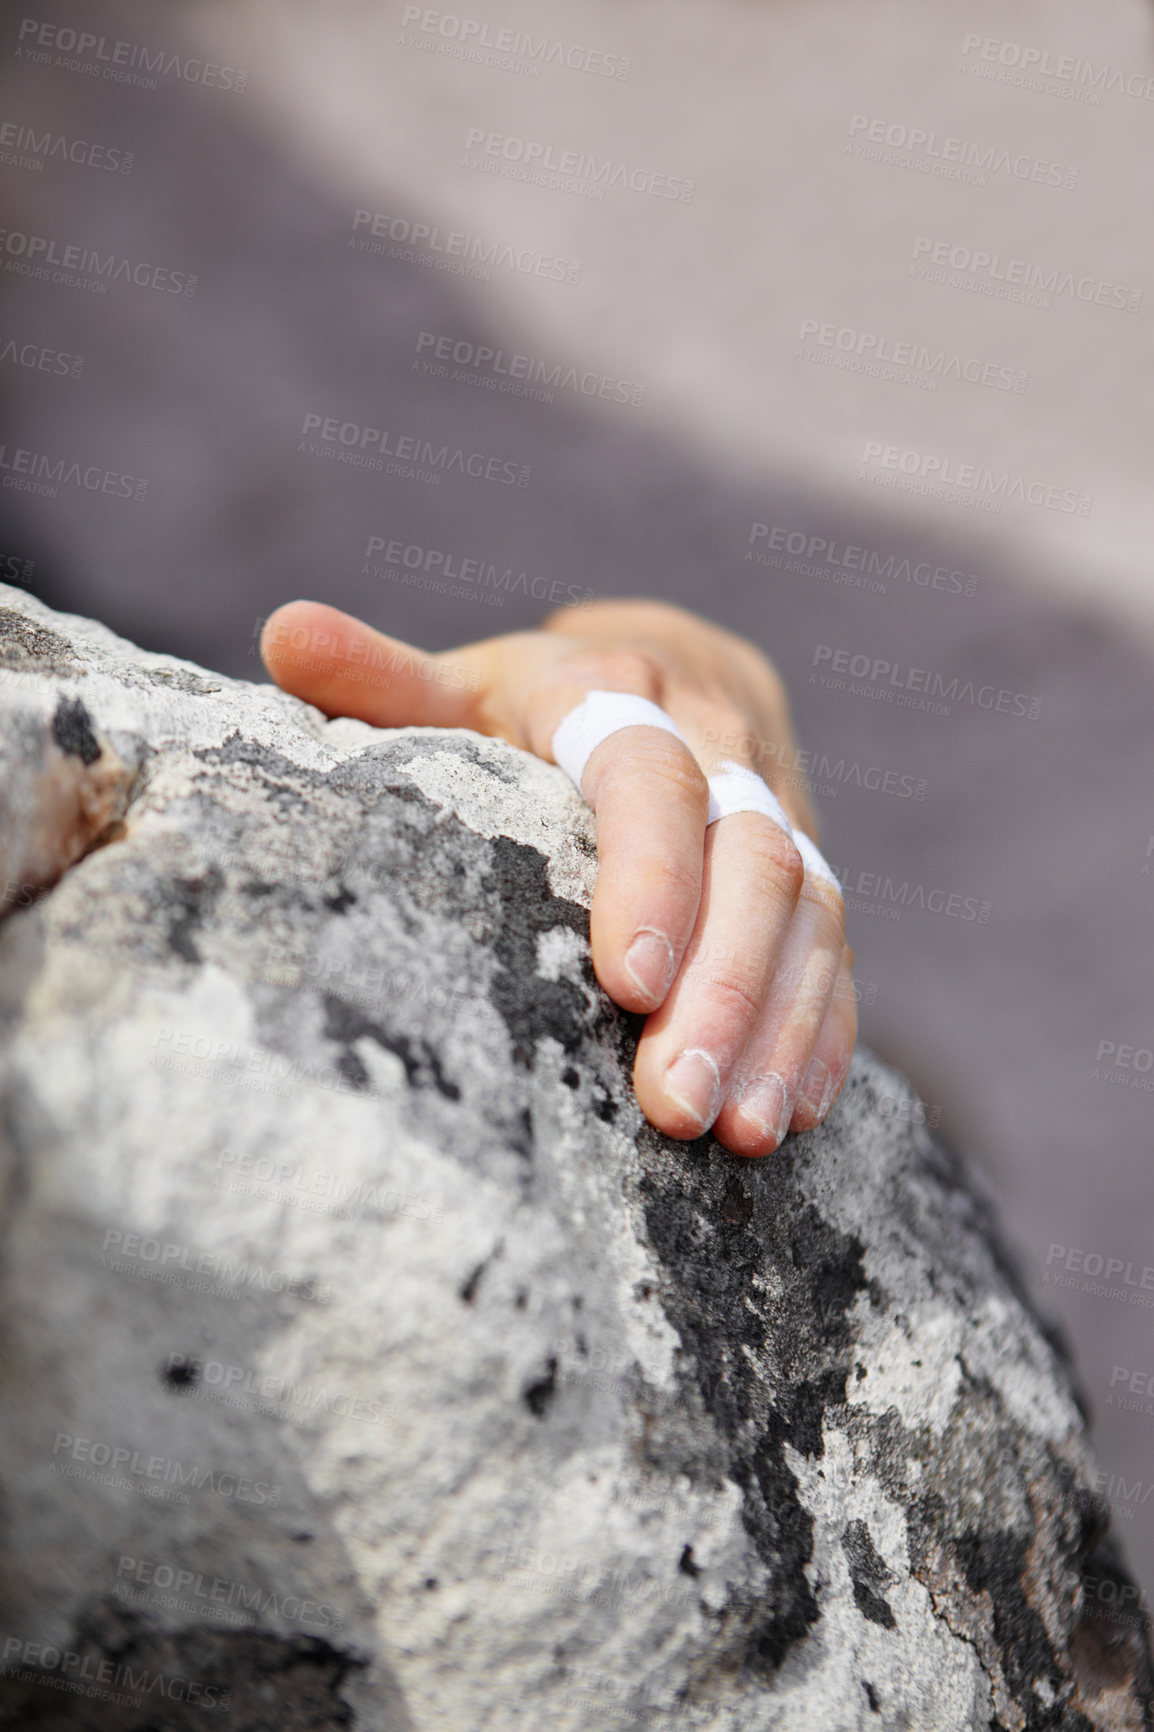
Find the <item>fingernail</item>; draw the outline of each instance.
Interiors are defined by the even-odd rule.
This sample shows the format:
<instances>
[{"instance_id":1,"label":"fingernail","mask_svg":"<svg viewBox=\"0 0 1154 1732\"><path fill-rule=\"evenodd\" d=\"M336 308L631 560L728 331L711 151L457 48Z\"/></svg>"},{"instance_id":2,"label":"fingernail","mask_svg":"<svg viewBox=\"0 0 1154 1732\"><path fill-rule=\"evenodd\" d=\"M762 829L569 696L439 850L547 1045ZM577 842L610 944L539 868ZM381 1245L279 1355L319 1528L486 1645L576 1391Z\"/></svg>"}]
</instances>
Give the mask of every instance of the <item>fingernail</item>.
<instances>
[{"instance_id":1,"label":"fingernail","mask_svg":"<svg viewBox=\"0 0 1154 1732\"><path fill-rule=\"evenodd\" d=\"M696 1120L704 1131L716 1116L720 1093L720 1077L718 1067L711 1055L699 1049L691 1049L682 1053L667 1070L665 1080L667 1094Z\"/></svg>"},{"instance_id":2,"label":"fingernail","mask_svg":"<svg viewBox=\"0 0 1154 1732\"><path fill-rule=\"evenodd\" d=\"M820 1117L828 1103L832 1081L828 1067L821 1061L815 1058L810 1060L799 1094L799 1102L809 1109L815 1116Z\"/></svg>"},{"instance_id":3,"label":"fingernail","mask_svg":"<svg viewBox=\"0 0 1154 1732\"><path fill-rule=\"evenodd\" d=\"M655 1005L664 1000L674 974L674 953L669 939L662 933L653 929L640 929L624 957L624 967L636 986Z\"/></svg>"},{"instance_id":4,"label":"fingernail","mask_svg":"<svg viewBox=\"0 0 1154 1732\"><path fill-rule=\"evenodd\" d=\"M774 1148L780 1145L787 1131L792 1114L783 1079L775 1073L767 1073L744 1086L735 1102L739 1115L749 1120L759 1132L772 1139Z\"/></svg>"}]
</instances>

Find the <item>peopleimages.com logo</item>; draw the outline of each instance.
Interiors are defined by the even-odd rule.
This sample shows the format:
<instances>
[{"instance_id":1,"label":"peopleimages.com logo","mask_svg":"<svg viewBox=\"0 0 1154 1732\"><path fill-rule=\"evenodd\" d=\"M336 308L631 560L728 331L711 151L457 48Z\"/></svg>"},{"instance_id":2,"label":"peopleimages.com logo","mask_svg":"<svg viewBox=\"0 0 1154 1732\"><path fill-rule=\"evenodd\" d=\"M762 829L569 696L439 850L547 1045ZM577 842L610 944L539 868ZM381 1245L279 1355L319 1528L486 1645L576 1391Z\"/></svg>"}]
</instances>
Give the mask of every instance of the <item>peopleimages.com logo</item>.
<instances>
[{"instance_id":1,"label":"peopleimages.com logo","mask_svg":"<svg viewBox=\"0 0 1154 1732\"><path fill-rule=\"evenodd\" d=\"M594 591L590 588L500 566L492 561L376 535L368 538L361 575L395 579L438 593L474 593L497 592L496 604L501 605L506 596L519 594L548 602L555 607L568 606L586 608L594 601Z\"/></svg>"},{"instance_id":2,"label":"peopleimages.com logo","mask_svg":"<svg viewBox=\"0 0 1154 1732\"><path fill-rule=\"evenodd\" d=\"M921 383L925 388L936 389L938 379L953 379L1000 390L1024 393L1029 380L1025 371L908 340L893 339L883 334L808 318L802 321L799 334L801 345L813 344L794 351L799 358L821 361L828 365L906 383Z\"/></svg>"},{"instance_id":3,"label":"peopleimages.com logo","mask_svg":"<svg viewBox=\"0 0 1154 1732\"><path fill-rule=\"evenodd\" d=\"M584 190L587 197L602 198L606 188L615 187L664 199L692 203L696 183L642 166L608 158L598 158L585 151L557 148L553 144L475 127L469 129L466 137L464 166L565 190Z\"/></svg>"},{"instance_id":4,"label":"peopleimages.com logo","mask_svg":"<svg viewBox=\"0 0 1154 1732\"><path fill-rule=\"evenodd\" d=\"M544 35L536 37L526 30L495 26L488 21L413 5L406 5L402 15L401 45L423 47L463 59L538 77L545 64L623 81L629 77L632 61L628 58ZM415 26L411 38L404 35L405 26Z\"/></svg>"},{"instance_id":5,"label":"peopleimages.com logo","mask_svg":"<svg viewBox=\"0 0 1154 1732\"><path fill-rule=\"evenodd\" d=\"M956 498L962 503L968 502L966 496L987 502L985 509L999 509L1002 501L1010 500L1084 517L1091 514L1093 495L1004 472L996 472L973 463L958 463L949 457L907 449L873 440L865 440L862 462L927 484L933 497ZM882 482L882 475L867 470L862 478Z\"/></svg>"},{"instance_id":6,"label":"peopleimages.com logo","mask_svg":"<svg viewBox=\"0 0 1154 1732\"><path fill-rule=\"evenodd\" d=\"M1137 313L1141 306L1143 292L1056 266L1042 264L924 236L914 240L910 273L923 280L970 288L983 293L1049 308L1052 297L1061 296L1105 308Z\"/></svg>"},{"instance_id":7,"label":"peopleimages.com logo","mask_svg":"<svg viewBox=\"0 0 1154 1732\"><path fill-rule=\"evenodd\" d=\"M901 123L854 114L850 120L847 150L861 157L946 178L959 179L985 187L988 175L1001 173L1017 179L1055 187L1071 188L1077 185L1080 170L1021 152L979 144L971 140Z\"/></svg>"},{"instance_id":8,"label":"peopleimages.com logo","mask_svg":"<svg viewBox=\"0 0 1154 1732\"><path fill-rule=\"evenodd\" d=\"M114 81L156 90L158 77L173 77L182 82L239 93L246 87L248 72L123 39L111 40L103 35L26 17L19 23L16 58L38 64L51 64L61 69L99 76Z\"/></svg>"},{"instance_id":9,"label":"peopleimages.com logo","mask_svg":"<svg viewBox=\"0 0 1154 1732\"><path fill-rule=\"evenodd\" d=\"M987 66L991 69L985 76L1013 75L1007 81L1024 84L1033 88L1050 88L1042 81L1049 80L1059 87L1064 85L1084 92L1086 99L1098 102L1101 92L1110 92L1141 100L1154 100L1154 77L1147 73L1127 73L1106 63L1096 64L1076 56L1052 54L1049 50L970 32L963 43L963 71L974 72Z\"/></svg>"},{"instance_id":10,"label":"peopleimages.com logo","mask_svg":"<svg viewBox=\"0 0 1154 1732\"><path fill-rule=\"evenodd\" d=\"M265 1588L226 1578L214 1577L158 1559L121 1555L117 1561L115 1594L121 1598L130 1598L174 1609L199 1613L205 1621L220 1619L248 1625L270 1616L293 1622L315 1623L321 1629L332 1629L344 1623L342 1609L282 1590Z\"/></svg>"},{"instance_id":11,"label":"peopleimages.com logo","mask_svg":"<svg viewBox=\"0 0 1154 1732\"><path fill-rule=\"evenodd\" d=\"M132 173L135 153L113 146L108 146L49 132L37 132L33 127L13 122L2 122L0 126L0 161L9 166L41 170L45 161L54 159L109 172Z\"/></svg>"},{"instance_id":12,"label":"peopleimages.com logo","mask_svg":"<svg viewBox=\"0 0 1154 1732\"><path fill-rule=\"evenodd\" d=\"M494 240L405 216L359 209L354 212L349 246L366 253L394 258L488 281L491 268L507 268L518 274L575 286L581 279L582 264L504 240Z\"/></svg>"},{"instance_id":13,"label":"peopleimages.com logo","mask_svg":"<svg viewBox=\"0 0 1154 1732\"><path fill-rule=\"evenodd\" d=\"M226 1470L201 1466L100 1440L92 1440L58 1432L54 1441L52 1470L83 1478L95 1477L90 1471L74 1472L71 1464L83 1464L85 1469L108 1469L106 1484L161 1493L168 1487L178 1487L181 1502L189 1501L183 1489L207 1490L221 1497L261 1505L279 1503L282 1494L279 1486ZM125 1478L127 1474L137 1477L137 1484Z\"/></svg>"},{"instance_id":14,"label":"peopleimages.com logo","mask_svg":"<svg viewBox=\"0 0 1154 1732\"><path fill-rule=\"evenodd\" d=\"M304 418L298 450L311 455L342 460L363 468L404 475L411 470L413 478L439 480L442 474L455 472L469 478L525 487L532 473L529 465L476 452L417 435L308 412Z\"/></svg>"},{"instance_id":15,"label":"peopleimages.com logo","mask_svg":"<svg viewBox=\"0 0 1154 1732\"><path fill-rule=\"evenodd\" d=\"M123 474L117 471L20 447L12 448L0 443L0 486L55 497L60 486L75 486L85 491L141 501L147 496L148 479Z\"/></svg>"},{"instance_id":16,"label":"peopleimages.com logo","mask_svg":"<svg viewBox=\"0 0 1154 1732\"><path fill-rule=\"evenodd\" d=\"M859 574L878 581L877 586L883 594L890 580L907 582L918 588L967 596L973 596L979 587L977 575L930 562L913 560L891 553L884 555L875 549L797 530L755 522L749 532L749 550L757 549L759 543L765 542L765 549L745 553L747 562L756 557L758 563L780 566L782 561L772 555L786 554L809 568L826 568L838 573Z\"/></svg>"},{"instance_id":17,"label":"peopleimages.com logo","mask_svg":"<svg viewBox=\"0 0 1154 1732\"><path fill-rule=\"evenodd\" d=\"M97 249L77 244L60 243L54 238L13 230L0 229L0 250L4 255L4 270L72 286L92 287L103 294L109 283L119 283L174 294L195 295L198 280L196 275L113 253L101 254Z\"/></svg>"},{"instance_id":18,"label":"peopleimages.com logo","mask_svg":"<svg viewBox=\"0 0 1154 1732\"><path fill-rule=\"evenodd\" d=\"M985 710L1035 720L1041 715L1041 699L1022 693L944 675L933 670L904 665L894 660L818 643L813 651L812 669L829 667L830 673L810 672L809 683L852 695L868 697L919 710L948 715L954 702Z\"/></svg>"},{"instance_id":19,"label":"peopleimages.com logo","mask_svg":"<svg viewBox=\"0 0 1154 1732\"><path fill-rule=\"evenodd\" d=\"M90 1654L11 1636L4 1640L0 1674L93 1700L109 1702L135 1709L133 1724L143 1724L136 1716L147 1710L149 1724L158 1725L157 1697L195 1707L206 1713L229 1713L231 1690L220 1686L153 1669L137 1659L101 1660Z\"/></svg>"},{"instance_id":20,"label":"peopleimages.com logo","mask_svg":"<svg viewBox=\"0 0 1154 1732\"><path fill-rule=\"evenodd\" d=\"M85 363L84 357L61 352L42 344L0 335L0 363L9 363L24 369L42 371L57 376L79 378L83 372Z\"/></svg>"},{"instance_id":21,"label":"peopleimages.com logo","mask_svg":"<svg viewBox=\"0 0 1154 1732\"><path fill-rule=\"evenodd\" d=\"M585 397L637 406L643 401L645 386L588 369L551 361L462 338L421 330L416 338L414 365L433 376L486 386L504 392L521 392L537 385L544 389L536 394L552 402L554 390L571 390Z\"/></svg>"}]
</instances>

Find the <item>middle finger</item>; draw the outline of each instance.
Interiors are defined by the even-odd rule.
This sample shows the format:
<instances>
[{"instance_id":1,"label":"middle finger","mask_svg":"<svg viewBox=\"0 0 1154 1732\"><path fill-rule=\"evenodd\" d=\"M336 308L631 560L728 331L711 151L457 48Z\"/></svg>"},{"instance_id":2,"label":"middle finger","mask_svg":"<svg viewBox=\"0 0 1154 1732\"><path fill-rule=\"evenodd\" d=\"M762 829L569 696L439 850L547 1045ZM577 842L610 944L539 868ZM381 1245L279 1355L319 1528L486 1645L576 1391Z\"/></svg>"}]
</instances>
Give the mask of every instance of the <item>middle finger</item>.
<instances>
[{"instance_id":1,"label":"middle finger","mask_svg":"<svg viewBox=\"0 0 1154 1732\"><path fill-rule=\"evenodd\" d=\"M706 832L701 896L694 928L680 970L664 1003L649 1019L638 1047L634 1078L638 1100L647 1117L668 1135L688 1140L702 1135L713 1122L769 991L803 884L804 869L799 851L783 828L759 812L736 812L711 825Z\"/></svg>"}]
</instances>

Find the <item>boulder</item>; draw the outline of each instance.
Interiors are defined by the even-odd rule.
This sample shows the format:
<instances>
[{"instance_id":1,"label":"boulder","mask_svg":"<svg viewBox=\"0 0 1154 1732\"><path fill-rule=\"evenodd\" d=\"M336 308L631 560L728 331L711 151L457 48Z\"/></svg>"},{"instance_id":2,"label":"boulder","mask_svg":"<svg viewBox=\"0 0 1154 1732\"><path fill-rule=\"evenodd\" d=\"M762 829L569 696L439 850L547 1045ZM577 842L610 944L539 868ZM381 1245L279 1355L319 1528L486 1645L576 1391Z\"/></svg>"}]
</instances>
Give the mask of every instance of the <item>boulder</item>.
<instances>
[{"instance_id":1,"label":"boulder","mask_svg":"<svg viewBox=\"0 0 1154 1732\"><path fill-rule=\"evenodd\" d=\"M468 731L374 729L136 647L7 588L0 593L2 1163L4 1406L0 1726L116 1730L226 1726L240 1732L604 1729L1136 1729L1150 1726L1150 1669L1139 1596L1109 1540L1083 1408L1058 1338L1034 1315L980 1186L939 1139L908 1086L862 1049L828 1123L759 1163L661 1136L640 1114L629 1081L640 1020L612 1005L591 972L587 918L596 866L593 818L558 768Z\"/></svg>"}]
</instances>

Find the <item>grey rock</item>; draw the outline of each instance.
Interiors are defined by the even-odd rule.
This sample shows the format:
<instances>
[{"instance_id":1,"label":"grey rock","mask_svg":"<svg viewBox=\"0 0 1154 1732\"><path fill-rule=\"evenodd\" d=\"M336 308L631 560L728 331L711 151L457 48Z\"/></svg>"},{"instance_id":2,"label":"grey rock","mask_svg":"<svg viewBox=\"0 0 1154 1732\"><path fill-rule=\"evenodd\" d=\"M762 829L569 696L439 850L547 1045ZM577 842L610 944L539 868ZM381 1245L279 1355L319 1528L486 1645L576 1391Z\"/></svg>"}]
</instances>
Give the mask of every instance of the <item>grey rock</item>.
<instances>
[{"instance_id":1,"label":"grey rock","mask_svg":"<svg viewBox=\"0 0 1154 1732\"><path fill-rule=\"evenodd\" d=\"M6 589L0 621L4 908L0 953L4 1315L0 1727L234 1727L237 1731L681 1727L687 1730L1148 1728L1151 1670L1139 1598L1110 1540L1083 1408L1059 1342L1031 1312L982 1191L938 1140L906 1085L863 1050L828 1124L758 1164L660 1136L641 1116L629 1083L639 1020L614 1007L593 978L586 938L596 856L591 816L557 768L472 733L334 723L276 690L203 673Z\"/></svg>"}]
</instances>

